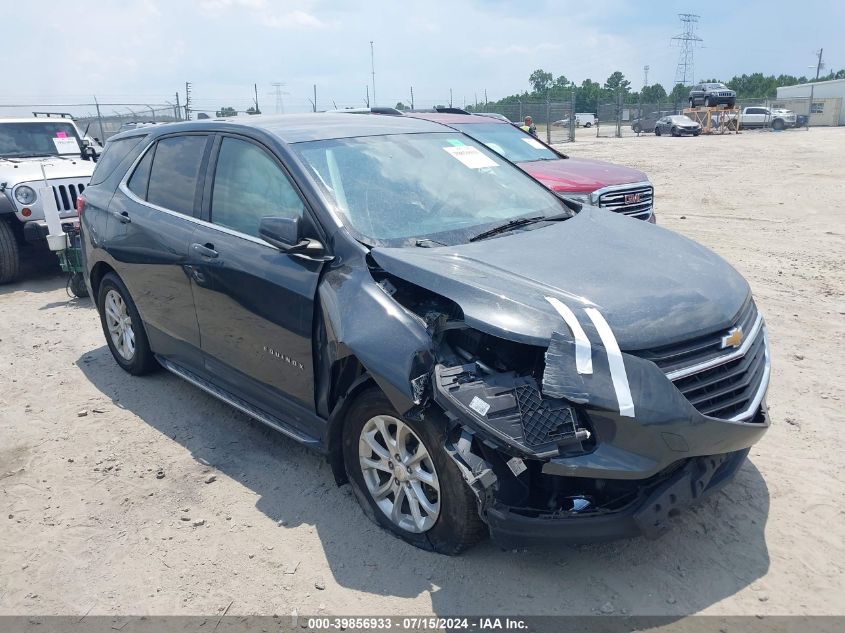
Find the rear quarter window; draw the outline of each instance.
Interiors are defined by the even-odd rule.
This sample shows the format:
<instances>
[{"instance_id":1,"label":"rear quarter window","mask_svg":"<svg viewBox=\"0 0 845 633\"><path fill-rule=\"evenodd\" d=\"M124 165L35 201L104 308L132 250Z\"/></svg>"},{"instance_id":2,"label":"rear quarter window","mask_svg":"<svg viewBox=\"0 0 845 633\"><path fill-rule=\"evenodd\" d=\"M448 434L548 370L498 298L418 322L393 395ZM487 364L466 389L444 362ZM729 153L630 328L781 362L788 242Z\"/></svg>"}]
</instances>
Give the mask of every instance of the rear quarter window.
<instances>
[{"instance_id":1,"label":"rear quarter window","mask_svg":"<svg viewBox=\"0 0 845 633\"><path fill-rule=\"evenodd\" d=\"M118 165L132 150L136 148L145 137L143 136L134 136L107 142L104 150L97 163L89 184L94 185L104 182L114 171Z\"/></svg>"}]
</instances>

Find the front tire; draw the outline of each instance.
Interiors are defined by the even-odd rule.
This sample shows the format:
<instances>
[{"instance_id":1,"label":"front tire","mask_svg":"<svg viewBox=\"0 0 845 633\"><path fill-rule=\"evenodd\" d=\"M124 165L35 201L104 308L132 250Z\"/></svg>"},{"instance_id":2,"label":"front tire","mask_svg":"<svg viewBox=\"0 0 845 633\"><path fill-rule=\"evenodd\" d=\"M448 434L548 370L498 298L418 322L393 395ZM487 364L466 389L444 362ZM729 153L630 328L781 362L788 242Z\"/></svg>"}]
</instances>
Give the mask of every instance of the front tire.
<instances>
[{"instance_id":1,"label":"front tire","mask_svg":"<svg viewBox=\"0 0 845 633\"><path fill-rule=\"evenodd\" d=\"M712 107L712 102L710 98L711 97L705 97L704 103L705 107Z\"/></svg>"},{"instance_id":2,"label":"front tire","mask_svg":"<svg viewBox=\"0 0 845 633\"><path fill-rule=\"evenodd\" d=\"M584 127L586 128L590 128L592 124L590 123L592 122L589 122L585 123Z\"/></svg>"},{"instance_id":3,"label":"front tire","mask_svg":"<svg viewBox=\"0 0 845 633\"><path fill-rule=\"evenodd\" d=\"M641 132L641 128L639 124L637 123L636 123L632 125L632 130L633 132L638 134Z\"/></svg>"},{"instance_id":4,"label":"front tire","mask_svg":"<svg viewBox=\"0 0 845 633\"><path fill-rule=\"evenodd\" d=\"M457 466L445 451L445 423L431 414L420 422L403 419L379 390L371 389L357 398L348 412L343 432L343 454L348 479L365 514L377 524L416 547L448 555L455 555L477 542L488 532L486 526L480 519L475 495L466 484Z\"/></svg>"},{"instance_id":5,"label":"front tire","mask_svg":"<svg viewBox=\"0 0 845 633\"><path fill-rule=\"evenodd\" d=\"M10 225L2 219L0 219L0 284L6 284L14 282L18 278L20 271L20 256L18 244L15 236Z\"/></svg>"},{"instance_id":6,"label":"front tire","mask_svg":"<svg viewBox=\"0 0 845 633\"><path fill-rule=\"evenodd\" d=\"M128 290L118 276L113 273L107 273L100 283L97 300L97 305L103 330L110 350L116 362L128 373L138 376L150 373L159 367L150 348L142 321Z\"/></svg>"},{"instance_id":7,"label":"front tire","mask_svg":"<svg viewBox=\"0 0 845 633\"><path fill-rule=\"evenodd\" d=\"M671 135L674 137L680 136L676 128L672 126L671 131Z\"/></svg>"},{"instance_id":8,"label":"front tire","mask_svg":"<svg viewBox=\"0 0 845 633\"><path fill-rule=\"evenodd\" d=\"M776 119L775 121L774 119L772 126L774 130L780 131L784 129L785 125L784 121L780 119Z\"/></svg>"},{"instance_id":9,"label":"front tire","mask_svg":"<svg viewBox=\"0 0 845 633\"><path fill-rule=\"evenodd\" d=\"M657 136L661 136L661 131L659 127L655 127L654 134Z\"/></svg>"}]
</instances>

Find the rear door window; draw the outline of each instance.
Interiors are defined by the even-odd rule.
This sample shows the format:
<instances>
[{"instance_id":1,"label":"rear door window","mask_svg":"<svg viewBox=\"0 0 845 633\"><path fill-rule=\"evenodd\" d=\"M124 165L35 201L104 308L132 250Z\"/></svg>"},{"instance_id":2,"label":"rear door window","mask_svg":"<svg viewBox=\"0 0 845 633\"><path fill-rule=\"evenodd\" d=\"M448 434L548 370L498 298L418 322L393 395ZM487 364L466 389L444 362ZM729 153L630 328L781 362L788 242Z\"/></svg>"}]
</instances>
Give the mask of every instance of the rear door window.
<instances>
[{"instance_id":1,"label":"rear door window","mask_svg":"<svg viewBox=\"0 0 845 633\"><path fill-rule=\"evenodd\" d=\"M128 188L140 198L146 200L150 173L154 152L154 148L150 148L138 164L135 169L127 184Z\"/></svg>"},{"instance_id":2,"label":"rear door window","mask_svg":"<svg viewBox=\"0 0 845 633\"><path fill-rule=\"evenodd\" d=\"M147 196L147 201L163 208L187 215L193 215L194 205L201 168L208 137L203 135L186 135L162 139L157 144L150 171Z\"/></svg>"}]
</instances>

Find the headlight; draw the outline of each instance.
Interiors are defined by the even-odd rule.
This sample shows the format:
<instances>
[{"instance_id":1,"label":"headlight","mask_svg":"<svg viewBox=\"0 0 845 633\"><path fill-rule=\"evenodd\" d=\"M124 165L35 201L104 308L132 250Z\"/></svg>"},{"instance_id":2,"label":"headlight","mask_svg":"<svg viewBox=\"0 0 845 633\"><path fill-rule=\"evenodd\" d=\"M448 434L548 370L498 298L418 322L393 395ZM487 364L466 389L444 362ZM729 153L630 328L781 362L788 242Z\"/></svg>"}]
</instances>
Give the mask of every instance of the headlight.
<instances>
[{"instance_id":1,"label":"headlight","mask_svg":"<svg viewBox=\"0 0 845 633\"><path fill-rule=\"evenodd\" d=\"M34 203L37 197L34 189L26 185L18 187L15 191L15 197L18 202L24 205L30 205Z\"/></svg>"},{"instance_id":2,"label":"headlight","mask_svg":"<svg viewBox=\"0 0 845 633\"><path fill-rule=\"evenodd\" d=\"M580 194L564 192L556 192L559 197L567 199L572 200L581 204L588 205L592 205L591 198L590 194Z\"/></svg>"}]
</instances>

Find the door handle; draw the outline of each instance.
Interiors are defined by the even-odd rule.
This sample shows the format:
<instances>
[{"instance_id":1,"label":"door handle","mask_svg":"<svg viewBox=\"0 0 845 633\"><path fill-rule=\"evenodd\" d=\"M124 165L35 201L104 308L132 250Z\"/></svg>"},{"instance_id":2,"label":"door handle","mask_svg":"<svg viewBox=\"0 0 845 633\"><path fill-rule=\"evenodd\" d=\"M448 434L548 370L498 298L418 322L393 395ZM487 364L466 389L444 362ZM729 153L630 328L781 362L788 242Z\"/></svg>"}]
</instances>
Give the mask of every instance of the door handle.
<instances>
[{"instance_id":1,"label":"door handle","mask_svg":"<svg viewBox=\"0 0 845 633\"><path fill-rule=\"evenodd\" d=\"M206 244L193 243L191 246L191 251L196 254L202 257L207 258L217 258L219 254L214 248L213 244Z\"/></svg>"},{"instance_id":2,"label":"door handle","mask_svg":"<svg viewBox=\"0 0 845 633\"><path fill-rule=\"evenodd\" d=\"M131 223L131 219L127 211L123 211L119 213L115 211L111 213L122 223L125 224Z\"/></svg>"}]
</instances>

